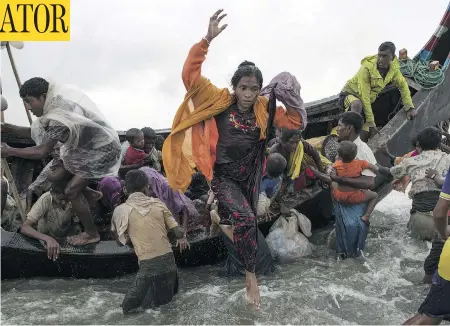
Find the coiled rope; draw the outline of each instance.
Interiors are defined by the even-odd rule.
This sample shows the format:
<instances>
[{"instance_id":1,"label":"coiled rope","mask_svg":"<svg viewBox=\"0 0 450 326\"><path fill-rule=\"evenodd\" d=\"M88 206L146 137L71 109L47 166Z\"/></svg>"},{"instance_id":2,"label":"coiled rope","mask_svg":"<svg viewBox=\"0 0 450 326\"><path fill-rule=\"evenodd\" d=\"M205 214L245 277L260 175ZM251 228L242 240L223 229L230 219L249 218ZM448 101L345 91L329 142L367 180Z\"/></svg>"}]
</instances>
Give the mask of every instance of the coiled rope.
<instances>
[{"instance_id":1,"label":"coiled rope","mask_svg":"<svg viewBox=\"0 0 450 326\"><path fill-rule=\"evenodd\" d=\"M430 89L438 86L444 81L445 77L444 71L440 65L435 71L430 71L429 66L429 62L419 60L415 61L408 59L406 60L400 60L400 69L403 75L412 79L420 85L425 89Z\"/></svg>"}]
</instances>

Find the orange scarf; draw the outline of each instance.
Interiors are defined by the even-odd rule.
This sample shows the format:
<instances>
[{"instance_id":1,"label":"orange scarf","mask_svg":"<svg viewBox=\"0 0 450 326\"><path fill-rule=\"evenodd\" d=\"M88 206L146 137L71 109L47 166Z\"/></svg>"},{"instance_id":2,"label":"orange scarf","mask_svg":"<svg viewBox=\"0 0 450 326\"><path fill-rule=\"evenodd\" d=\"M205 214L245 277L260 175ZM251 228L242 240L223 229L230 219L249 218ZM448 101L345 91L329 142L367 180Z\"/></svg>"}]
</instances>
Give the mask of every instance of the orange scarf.
<instances>
[{"instance_id":1,"label":"orange scarf","mask_svg":"<svg viewBox=\"0 0 450 326\"><path fill-rule=\"evenodd\" d=\"M215 153L218 137L217 128L213 117L223 112L233 103L234 99L229 90L216 88L208 79L202 76L197 84L188 91L174 118L171 133L164 142L162 153L163 162L168 181L172 189L186 192L196 168L211 182L213 176L213 168L215 161ZM268 116L267 107L268 99L259 95L254 107L257 125L261 130L260 139L265 139ZM194 97L196 105L194 108Z\"/></svg>"}]
</instances>

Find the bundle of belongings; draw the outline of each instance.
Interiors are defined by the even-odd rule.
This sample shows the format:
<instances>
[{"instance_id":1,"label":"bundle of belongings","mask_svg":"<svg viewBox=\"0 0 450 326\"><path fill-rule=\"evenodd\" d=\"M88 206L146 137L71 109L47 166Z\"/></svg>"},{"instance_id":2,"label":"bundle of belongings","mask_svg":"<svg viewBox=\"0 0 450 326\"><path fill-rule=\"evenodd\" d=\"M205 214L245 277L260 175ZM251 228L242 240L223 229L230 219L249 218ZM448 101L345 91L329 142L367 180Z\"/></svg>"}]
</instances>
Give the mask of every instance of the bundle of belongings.
<instances>
[{"instance_id":1,"label":"bundle of belongings","mask_svg":"<svg viewBox=\"0 0 450 326\"><path fill-rule=\"evenodd\" d=\"M269 234L266 238L268 244L273 258L283 263L292 261L302 257L308 256L312 254L313 246L308 240L311 235L311 222L306 216L294 209L290 210L291 215L287 217L282 216L277 219L271 228ZM297 231L300 227L301 232Z\"/></svg>"}]
</instances>

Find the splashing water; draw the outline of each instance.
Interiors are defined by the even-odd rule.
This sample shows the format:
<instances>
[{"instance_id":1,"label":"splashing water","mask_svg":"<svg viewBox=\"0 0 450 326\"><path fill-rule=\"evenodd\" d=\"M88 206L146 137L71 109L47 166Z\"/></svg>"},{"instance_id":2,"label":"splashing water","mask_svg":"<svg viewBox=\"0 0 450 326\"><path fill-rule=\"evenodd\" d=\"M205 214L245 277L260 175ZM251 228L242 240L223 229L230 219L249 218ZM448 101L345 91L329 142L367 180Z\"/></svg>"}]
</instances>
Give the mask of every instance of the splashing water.
<instances>
[{"instance_id":1,"label":"splashing water","mask_svg":"<svg viewBox=\"0 0 450 326\"><path fill-rule=\"evenodd\" d=\"M6 281L2 282L1 321L5 324L302 324L400 324L415 313L428 291L428 286L419 285L423 271L423 262L429 250L429 244L412 238L406 233L406 224L409 218L410 200L403 194L394 191L378 205L371 219L371 228L367 242L364 260L347 260L334 262L332 253L325 245L323 239L317 244L314 256L291 264L279 266L275 276L259 279L262 304L260 312L249 307L244 298L243 280L229 280L217 277L220 266L180 270L180 290L174 301L163 307L135 315L123 316L120 305L129 285L134 280L134 275L111 280L34 279Z\"/></svg>"}]
</instances>

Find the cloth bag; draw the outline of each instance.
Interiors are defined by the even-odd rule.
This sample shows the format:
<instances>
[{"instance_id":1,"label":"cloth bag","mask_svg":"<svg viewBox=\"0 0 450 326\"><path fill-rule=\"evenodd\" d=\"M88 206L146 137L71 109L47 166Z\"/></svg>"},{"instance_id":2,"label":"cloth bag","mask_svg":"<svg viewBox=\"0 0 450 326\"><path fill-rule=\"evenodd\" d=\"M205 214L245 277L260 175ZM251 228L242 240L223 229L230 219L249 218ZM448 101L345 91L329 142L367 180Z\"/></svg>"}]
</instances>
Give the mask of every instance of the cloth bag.
<instances>
[{"instance_id":1,"label":"cloth bag","mask_svg":"<svg viewBox=\"0 0 450 326\"><path fill-rule=\"evenodd\" d=\"M299 258L308 256L312 254L313 246L308 239L312 234L311 231L311 222L306 216L294 209L290 209L291 214L288 218L282 216L277 219L271 228L269 234L266 238L268 244L273 258L281 262L287 262L295 260ZM302 232L298 231L299 227Z\"/></svg>"}]
</instances>

